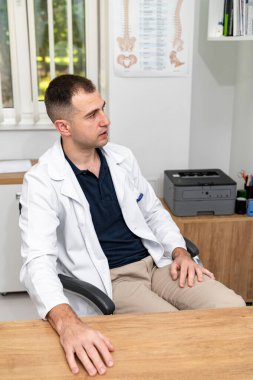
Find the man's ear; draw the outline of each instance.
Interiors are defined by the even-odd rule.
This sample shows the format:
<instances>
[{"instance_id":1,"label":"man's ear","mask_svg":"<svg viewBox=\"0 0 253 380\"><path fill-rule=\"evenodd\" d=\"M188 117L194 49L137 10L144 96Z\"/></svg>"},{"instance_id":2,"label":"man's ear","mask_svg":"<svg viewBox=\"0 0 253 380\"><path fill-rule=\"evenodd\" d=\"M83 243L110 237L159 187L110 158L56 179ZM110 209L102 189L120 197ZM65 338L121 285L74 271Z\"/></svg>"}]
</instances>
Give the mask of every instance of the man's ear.
<instances>
[{"instance_id":1,"label":"man's ear","mask_svg":"<svg viewBox=\"0 0 253 380\"><path fill-rule=\"evenodd\" d=\"M54 123L54 124L56 128L62 136L70 136L70 128L69 123L65 120L56 120Z\"/></svg>"}]
</instances>

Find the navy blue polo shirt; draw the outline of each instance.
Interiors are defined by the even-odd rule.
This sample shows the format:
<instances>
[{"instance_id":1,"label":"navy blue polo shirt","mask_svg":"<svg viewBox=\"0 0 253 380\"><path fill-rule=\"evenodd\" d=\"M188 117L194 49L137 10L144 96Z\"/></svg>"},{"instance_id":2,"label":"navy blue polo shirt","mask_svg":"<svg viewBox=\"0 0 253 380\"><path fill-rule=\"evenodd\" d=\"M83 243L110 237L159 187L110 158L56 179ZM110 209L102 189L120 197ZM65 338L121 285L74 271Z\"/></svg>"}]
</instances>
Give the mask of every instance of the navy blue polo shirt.
<instances>
[{"instance_id":1,"label":"navy blue polo shirt","mask_svg":"<svg viewBox=\"0 0 253 380\"><path fill-rule=\"evenodd\" d=\"M124 220L121 209L119 205L108 165L106 160L100 149L97 149L101 164L98 178L88 170L80 170L72 163L66 155L65 156L70 165L73 170L89 204L94 227L99 241L103 251L107 257L110 269L118 267L138 261L148 256L148 251L143 245L141 239L133 233L127 226Z\"/></svg>"}]
</instances>

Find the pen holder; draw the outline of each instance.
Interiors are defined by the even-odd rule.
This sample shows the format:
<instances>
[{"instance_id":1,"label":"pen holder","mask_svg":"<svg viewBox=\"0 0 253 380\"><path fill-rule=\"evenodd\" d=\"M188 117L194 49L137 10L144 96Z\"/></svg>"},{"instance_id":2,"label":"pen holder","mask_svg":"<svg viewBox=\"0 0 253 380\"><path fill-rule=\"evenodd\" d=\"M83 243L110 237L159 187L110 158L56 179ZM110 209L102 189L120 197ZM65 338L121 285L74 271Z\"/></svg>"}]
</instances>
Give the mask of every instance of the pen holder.
<instances>
[{"instance_id":1,"label":"pen holder","mask_svg":"<svg viewBox=\"0 0 253 380\"><path fill-rule=\"evenodd\" d=\"M236 199L235 208L235 213L240 214L246 214L247 205L247 201L246 198L241 197L237 197Z\"/></svg>"},{"instance_id":2,"label":"pen holder","mask_svg":"<svg viewBox=\"0 0 253 380\"><path fill-rule=\"evenodd\" d=\"M246 194L246 198L249 199L253 199L253 186L245 186Z\"/></svg>"}]
</instances>

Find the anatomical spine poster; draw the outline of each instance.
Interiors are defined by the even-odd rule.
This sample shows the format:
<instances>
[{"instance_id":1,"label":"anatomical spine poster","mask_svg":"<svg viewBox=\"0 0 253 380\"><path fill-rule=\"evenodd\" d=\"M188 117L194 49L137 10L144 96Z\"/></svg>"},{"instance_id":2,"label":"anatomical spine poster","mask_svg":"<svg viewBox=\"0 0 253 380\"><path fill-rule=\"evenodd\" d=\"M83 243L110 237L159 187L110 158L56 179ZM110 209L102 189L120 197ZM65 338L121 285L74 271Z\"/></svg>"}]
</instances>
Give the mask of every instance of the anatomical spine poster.
<instances>
[{"instance_id":1,"label":"anatomical spine poster","mask_svg":"<svg viewBox=\"0 0 253 380\"><path fill-rule=\"evenodd\" d=\"M189 45L188 41L189 31L189 7L193 5L191 0L111 0L113 16L114 62L114 67L115 73L119 76L140 77L187 75L189 67Z\"/></svg>"}]
</instances>

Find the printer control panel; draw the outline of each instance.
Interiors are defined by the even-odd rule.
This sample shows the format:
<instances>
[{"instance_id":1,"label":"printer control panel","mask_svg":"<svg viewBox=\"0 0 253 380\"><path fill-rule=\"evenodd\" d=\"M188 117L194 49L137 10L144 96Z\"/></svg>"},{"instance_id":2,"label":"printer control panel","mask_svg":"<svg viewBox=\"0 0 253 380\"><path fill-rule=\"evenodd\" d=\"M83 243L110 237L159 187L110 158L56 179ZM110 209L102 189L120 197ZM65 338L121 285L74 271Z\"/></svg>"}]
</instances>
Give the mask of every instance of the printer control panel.
<instances>
[{"instance_id":1,"label":"printer control panel","mask_svg":"<svg viewBox=\"0 0 253 380\"><path fill-rule=\"evenodd\" d=\"M208 186L203 186L202 189L194 189L184 190L183 193L183 198L188 199L197 199L220 198L230 198L231 196L231 190L229 189L213 189L212 187Z\"/></svg>"}]
</instances>

